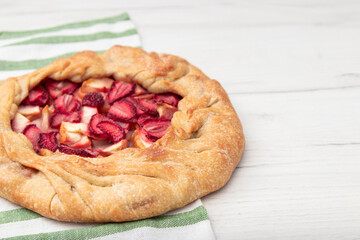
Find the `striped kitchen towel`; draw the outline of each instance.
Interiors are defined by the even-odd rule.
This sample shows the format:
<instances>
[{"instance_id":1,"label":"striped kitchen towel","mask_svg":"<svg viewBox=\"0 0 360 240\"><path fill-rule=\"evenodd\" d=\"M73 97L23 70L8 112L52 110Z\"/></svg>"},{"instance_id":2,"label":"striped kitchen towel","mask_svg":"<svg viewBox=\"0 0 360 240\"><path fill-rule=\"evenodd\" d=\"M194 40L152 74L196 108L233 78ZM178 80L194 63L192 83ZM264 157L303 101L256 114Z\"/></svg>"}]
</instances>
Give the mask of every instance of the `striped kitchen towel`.
<instances>
[{"instance_id":1,"label":"striped kitchen towel","mask_svg":"<svg viewBox=\"0 0 360 240\"><path fill-rule=\"evenodd\" d=\"M215 239L211 227L206 210L199 200L181 209L176 210L161 216L143 220L121 223L92 224L66 223L47 219L29 210L20 207L0 197L0 239L158 239ZM6 31L0 32L0 81L12 76L21 75L48 64L60 57L70 56L79 51L86 50L92 50L96 52L102 52L116 44L137 47L141 46L140 38L128 14L125 13L114 17L65 24L57 26L33 30L19 31Z\"/></svg>"}]
</instances>

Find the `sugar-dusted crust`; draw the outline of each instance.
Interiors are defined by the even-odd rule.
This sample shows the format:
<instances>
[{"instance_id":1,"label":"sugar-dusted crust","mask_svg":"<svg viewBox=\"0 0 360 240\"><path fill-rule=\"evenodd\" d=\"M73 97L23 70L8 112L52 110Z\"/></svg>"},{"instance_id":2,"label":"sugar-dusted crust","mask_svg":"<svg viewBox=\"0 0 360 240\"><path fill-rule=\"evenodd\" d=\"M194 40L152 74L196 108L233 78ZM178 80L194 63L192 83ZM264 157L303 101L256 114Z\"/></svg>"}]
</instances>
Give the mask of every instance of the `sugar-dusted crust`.
<instances>
[{"instance_id":1,"label":"sugar-dusted crust","mask_svg":"<svg viewBox=\"0 0 360 240\"><path fill-rule=\"evenodd\" d=\"M49 218L65 221L90 222L119 222L146 218L162 214L173 209L179 208L201 197L222 187L229 179L240 159L244 149L244 138L241 123L224 90L218 82L210 79L199 70L182 58L165 54L148 53L140 49L120 46L115 46L100 55L90 51L81 52L69 58L61 58L51 64L24 76L10 78L0 83L0 196ZM35 153L29 140L22 134L18 134L12 131L10 121L15 115L18 106L32 88L47 76L58 81L68 79L79 83L91 77L110 77L120 80L132 81L139 84L152 92L174 92L184 97L178 104L179 111L175 113L170 126L164 136L147 149L128 148L105 158L85 158L73 155L55 154L48 156L41 156Z\"/></svg>"}]
</instances>

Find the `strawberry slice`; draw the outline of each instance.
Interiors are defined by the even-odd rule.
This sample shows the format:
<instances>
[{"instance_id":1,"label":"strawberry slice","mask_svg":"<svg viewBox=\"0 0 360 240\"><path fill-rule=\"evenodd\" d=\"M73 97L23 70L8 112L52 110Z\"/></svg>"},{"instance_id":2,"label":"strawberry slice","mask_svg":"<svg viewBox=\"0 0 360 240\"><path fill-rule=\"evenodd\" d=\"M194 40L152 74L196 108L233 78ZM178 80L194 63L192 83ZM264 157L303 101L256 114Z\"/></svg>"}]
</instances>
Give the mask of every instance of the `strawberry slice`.
<instances>
[{"instance_id":1,"label":"strawberry slice","mask_svg":"<svg viewBox=\"0 0 360 240\"><path fill-rule=\"evenodd\" d=\"M170 126L171 122L172 121L167 120L157 119L148 119L143 123L142 128L142 129L146 131L147 135L147 136L150 140L155 141L164 136L167 128Z\"/></svg>"},{"instance_id":2,"label":"strawberry slice","mask_svg":"<svg viewBox=\"0 0 360 240\"><path fill-rule=\"evenodd\" d=\"M157 109L158 114L159 112L159 117L160 119L164 119L171 120L173 116L173 115L178 109L175 107L174 106L163 103L164 104L158 104Z\"/></svg>"},{"instance_id":3,"label":"strawberry slice","mask_svg":"<svg viewBox=\"0 0 360 240\"><path fill-rule=\"evenodd\" d=\"M101 93L93 92L92 92L85 95L82 101L82 105L85 106L95 107L102 106L104 103L104 98L102 94Z\"/></svg>"},{"instance_id":4,"label":"strawberry slice","mask_svg":"<svg viewBox=\"0 0 360 240\"><path fill-rule=\"evenodd\" d=\"M72 148L64 144L61 144L59 147L59 151L66 154L73 155L77 155L85 157L97 157L98 155L99 154L95 152L90 149L78 149Z\"/></svg>"},{"instance_id":5,"label":"strawberry slice","mask_svg":"<svg viewBox=\"0 0 360 240\"><path fill-rule=\"evenodd\" d=\"M100 129L109 136L109 140L113 143L116 143L120 141L126 137L126 135L122 127L113 122L107 121L102 121L96 125Z\"/></svg>"},{"instance_id":6,"label":"strawberry slice","mask_svg":"<svg viewBox=\"0 0 360 240\"><path fill-rule=\"evenodd\" d=\"M54 105L55 109L59 112L65 114L71 113L79 110L81 105L80 101L71 95L67 94L65 94L60 96L55 100Z\"/></svg>"},{"instance_id":7,"label":"strawberry slice","mask_svg":"<svg viewBox=\"0 0 360 240\"><path fill-rule=\"evenodd\" d=\"M95 107L83 106L80 111L81 117L81 122L88 124L89 123L91 118L92 118L92 116L98 113L98 109Z\"/></svg>"},{"instance_id":8,"label":"strawberry slice","mask_svg":"<svg viewBox=\"0 0 360 240\"><path fill-rule=\"evenodd\" d=\"M108 93L107 98L108 98L108 102L111 104L120 99L129 95L133 93L135 89L135 84L125 82L121 81L115 81L112 86L112 87Z\"/></svg>"},{"instance_id":9,"label":"strawberry slice","mask_svg":"<svg viewBox=\"0 0 360 240\"><path fill-rule=\"evenodd\" d=\"M135 99L137 99L140 105L145 109L148 114L155 115L157 114L157 102L154 98L154 95L152 94L145 94L147 95L143 95L135 97Z\"/></svg>"},{"instance_id":10,"label":"strawberry slice","mask_svg":"<svg viewBox=\"0 0 360 240\"><path fill-rule=\"evenodd\" d=\"M156 94L155 96L155 100L159 103L165 103L171 105L175 107L177 107L179 100L180 102L181 97L178 95L171 93L165 93L161 94Z\"/></svg>"},{"instance_id":11,"label":"strawberry slice","mask_svg":"<svg viewBox=\"0 0 360 240\"><path fill-rule=\"evenodd\" d=\"M141 127L143 126L144 122L145 122L149 119L155 119L153 120L157 119L152 117L152 116L147 115L143 115L141 116L137 119L138 126L139 125Z\"/></svg>"},{"instance_id":12,"label":"strawberry slice","mask_svg":"<svg viewBox=\"0 0 360 240\"><path fill-rule=\"evenodd\" d=\"M76 123L80 122L81 119L80 112L73 112L69 114L64 114L58 113L52 116L50 120L50 125L51 127L56 129L60 128L61 123L64 122Z\"/></svg>"},{"instance_id":13,"label":"strawberry slice","mask_svg":"<svg viewBox=\"0 0 360 240\"><path fill-rule=\"evenodd\" d=\"M136 116L136 110L133 104L126 100L121 100L116 102L110 107L110 108L107 113L107 116L112 119L115 120L123 121L128 122L132 122L135 120Z\"/></svg>"},{"instance_id":14,"label":"strawberry slice","mask_svg":"<svg viewBox=\"0 0 360 240\"><path fill-rule=\"evenodd\" d=\"M11 123L12 129L14 131L17 133L22 133L27 126L32 124L26 117L19 113L16 113L16 114Z\"/></svg>"},{"instance_id":15,"label":"strawberry slice","mask_svg":"<svg viewBox=\"0 0 360 240\"><path fill-rule=\"evenodd\" d=\"M30 91L28 96L22 103L25 105L30 105L43 106L47 103L49 99L49 95L47 91L45 89L38 85Z\"/></svg>"},{"instance_id":16,"label":"strawberry slice","mask_svg":"<svg viewBox=\"0 0 360 240\"><path fill-rule=\"evenodd\" d=\"M131 124L129 123L119 121L115 121L115 123L121 127L122 127L122 128L125 132L125 134L127 134L131 127Z\"/></svg>"},{"instance_id":17,"label":"strawberry slice","mask_svg":"<svg viewBox=\"0 0 360 240\"><path fill-rule=\"evenodd\" d=\"M34 124L30 124L32 125L29 125L24 129L23 134L29 139L33 146L34 150L34 151L38 152L40 148L38 142L39 144L39 136L42 131Z\"/></svg>"},{"instance_id":18,"label":"strawberry slice","mask_svg":"<svg viewBox=\"0 0 360 240\"><path fill-rule=\"evenodd\" d=\"M96 114L91 117L88 127L89 131L89 132L95 136L96 138L103 139L107 138L107 134L102 131L102 129L101 129L97 126L98 124L99 123L103 121L111 121L111 120L104 116L100 114Z\"/></svg>"},{"instance_id":19,"label":"strawberry slice","mask_svg":"<svg viewBox=\"0 0 360 240\"><path fill-rule=\"evenodd\" d=\"M132 103L134 106L136 110L136 114L139 116L144 114L148 112L148 109L142 105L140 104L138 100L132 97L128 97L124 100L126 100Z\"/></svg>"},{"instance_id":20,"label":"strawberry slice","mask_svg":"<svg viewBox=\"0 0 360 240\"><path fill-rule=\"evenodd\" d=\"M42 148L48 149L54 152L55 151L56 151L58 147L57 138L57 132L51 132L47 133L40 133L38 143L39 147Z\"/></svg>"},{"instance_id":21,"label":"strawberry slice","mask_svg":"<svg viewBox=\"0 0 360 240\"><path fill-rule=\"evenodd\" d=\"M55 99L59 96L65 94L73 94L76 90L78 88L78 84L74 83L70 81L64 80L66 81L57 81L49 79L45 83L45 87L49 93L52 98Z\"/></svg>"}]
</instances>

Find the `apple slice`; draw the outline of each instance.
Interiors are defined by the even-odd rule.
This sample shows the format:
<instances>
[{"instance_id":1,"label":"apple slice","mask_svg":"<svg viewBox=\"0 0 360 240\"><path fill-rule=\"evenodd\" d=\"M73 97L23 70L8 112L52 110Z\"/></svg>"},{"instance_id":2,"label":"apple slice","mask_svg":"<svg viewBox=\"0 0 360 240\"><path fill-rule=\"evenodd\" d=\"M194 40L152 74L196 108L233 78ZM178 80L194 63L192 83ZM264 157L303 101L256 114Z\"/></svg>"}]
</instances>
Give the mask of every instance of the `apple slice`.
<instances>
[{"instance_id":1,"label":"apple slice","mask_svg":"<svg viewBox=\"0 0 360 240\"><path fill-rule=\"evenodd\" d=\"M149 139L147 137L147 133L143 130L141 128L137 128L133 133L131 137L131 141L133 142L134 146L139 148L143 149L147 148L153 144L153 142Z\"/></svg>"},{"instance_id":2,"label":"apple slice","mask_svg":"<svg viewBox=\"0 0 360 240\"><path fill-rule=\"evenodd\" d=\"M138 85L136 85L134 92L131 96L136 96L141 95L149 93L148 92L140 86Z\"/></svg>"},{"instance_id":3,"label":"apple slice","mask_svg":"<svg viewBox=\"0 0 360 240\"><path fill-rule=\"evenodd\" d=\"M27 126L32 124L31 121L21 114L17 112L11 123L13 131L15 131L17 133L22 133Z\"/></svg>"},{"instance_id":4,"label":"apple slice","mask_svg":"<svg viewBox=\"0 0 360 240\"><path fill-rule=\"evenodd\" d=\"M42 110L41 117L37 119L32 121L36 126L44 132L47 132L49 130L50 126L50 114L48 106L45 106Z\"/></svg>"},{"instance_id":5,"label":"apple slice","mask_svg":"<svg viewBox=\"0 0 360 240\"><path fill-rule=\"evenodd\" d=\"M128 147L128 141L125 139L124 139L119 142L112 145L105 147L107 148L97 150L98 152L104 156L108 156L119 151Z\"/></svg>"},{"instance_id":6,"label":"apple slice","mask_svg":"<svg viewBox=\"0 0 360 240\"><path fill-rule=\"evenodd\" d=\"M115 81L109 78L91 78L93 79L89 79L83 82L82 85L79 90L78 94L80 98L82 98L87 94L93 92L108 92L114 82Z\"/></svg>"},{"instance_id":7,"label":"apple slice","mask_svg":"<svg viewBox=\"0 0 360 240\"><path fill-rule=\"evenodd\" d=\"M22 114L23 115L29 119L30 121L37 118L40 114L41 112L41 108L39 106L35 106L27 105L26 106L20 105L18 108L18 113Z\"/></svg>"},{"instance_id":8,"label":"apple slice","mask_svg":"<svg viewBox=\"0 0 360 240\"><path fill-rule=\"evenodd\" d=\"M89 124L90 120L91 120L92 116L98 113L98 109L95 107L83 106L80 111L81 118L81 122L87 124Z\"/></svg>"},{"instance_id":9,"label":"apple slice","mask_svg":"<svg viewBox=\"0 0 360 240\"><path fill-rule=\"evenodd\" d=\"M91 142L87 135L88 135L87 126L87 124L81 123L76 123L62 122L61 126L60 127L60 143L65 144L71 147L76 148L85 148L91 146Z\"/></svg>"}]
</instances>

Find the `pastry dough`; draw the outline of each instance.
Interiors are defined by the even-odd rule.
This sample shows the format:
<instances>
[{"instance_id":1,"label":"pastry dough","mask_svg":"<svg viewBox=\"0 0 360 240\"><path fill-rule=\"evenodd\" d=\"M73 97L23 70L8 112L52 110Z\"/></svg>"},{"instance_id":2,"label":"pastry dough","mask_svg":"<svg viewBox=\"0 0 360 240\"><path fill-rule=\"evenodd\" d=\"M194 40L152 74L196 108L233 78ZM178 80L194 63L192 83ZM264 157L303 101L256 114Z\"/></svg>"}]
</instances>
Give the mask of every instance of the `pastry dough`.
<instances>
[{"instance_id":1,"label":"pastry dough","mask_svg":"<svg viewBox=\"0 0 360 240\"><path fill-rule=\"evenodd\" d=\"M61 58L49 65L23 76L10 78L0 83L1 98L0 105L0 196L49 218L64 221L87 222L118 222L135 220L155 216L183 206L222 187L228 180L240 160L245 144L241 123L224 90L218 82L209 78L182 58L166 54L147 53L141 49L121 46L115 46L104 53L99 54L89 51L80 52L69 58ZM101 158L86 158L75 155L69 155L58 153L41 156L34 152L32 144L23 134L13 132L10 123L18 110L18 106L27 96L30 90L46 78L57 80L69 80L79 83L94 77L112 77L116 80L124 80L136 83L153 93L172 92L183 97L164 136L146 149L136 148L128 148L118 151L107 157Z\"/></svg>"}]
</instances>

